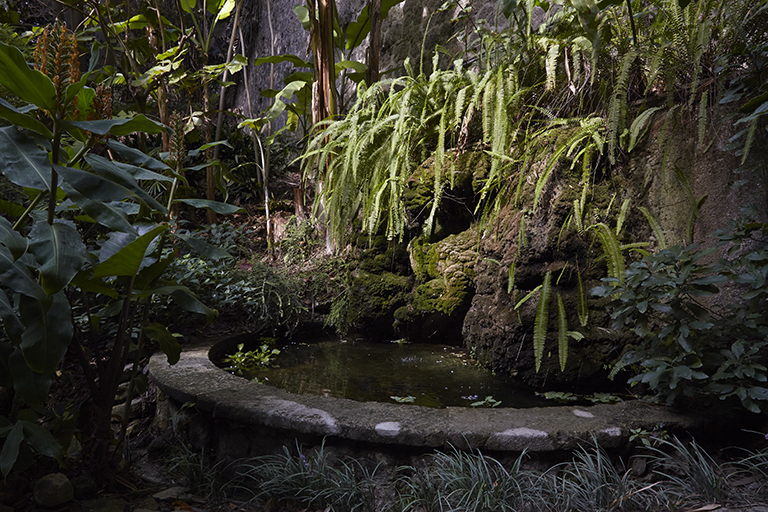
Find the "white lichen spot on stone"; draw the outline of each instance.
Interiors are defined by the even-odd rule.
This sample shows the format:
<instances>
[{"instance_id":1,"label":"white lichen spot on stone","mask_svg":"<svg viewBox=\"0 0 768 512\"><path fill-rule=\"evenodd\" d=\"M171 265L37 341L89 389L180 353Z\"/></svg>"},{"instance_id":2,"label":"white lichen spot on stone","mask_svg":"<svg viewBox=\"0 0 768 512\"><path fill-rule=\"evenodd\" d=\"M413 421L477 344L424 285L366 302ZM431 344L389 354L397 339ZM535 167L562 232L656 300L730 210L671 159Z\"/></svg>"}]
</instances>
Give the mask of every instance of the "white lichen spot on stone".
<instances>
[{"instance_id":1,"label":"white lichen spot on stone","mask_svg":"<svg viewBox=\"0 0 768 512\"><path fill-rule=\"evenodd\" d=\"M507 430L503 432L496 434L498 436L512 437L529 438L545 438L548 436L547 432L542 431L528 428L524 427L519 427L521 428L516 428Z\"/></svg>"},{"instance_id":2,"label":"white lichen spot on stone","mask_svg":"<svg viewBox=\"0 0 768 512\"><path fill-rule=\"evenodd\" d=\"M389 437L398 435L400 431L400 422L383 422L376 425L375 428L376 433L382 436Z\"/></svg>"},{"instance_id":3,"label":"white lichen spot on stone","mask_svg":"<svg viewBox=\"0 0 768 512\"><path fill-rule=\"evenodd\" d=\"M604 429L599 432L599 434L603 434L609 437L621 437L622 433L620 428L618 427L609 427L611 428Z\"/></svg>"},{"instance_id":4,"label":"white lichen spot on stone","mask_svg":"<svg viewBox=\"0 0 768 512\"><path fill-rule=\"evenodd\" d=\"M586 411L584 411L576 409L572 411L575 416L586 418L594 418L593 414Z\"/></svg>"}]
</instances>

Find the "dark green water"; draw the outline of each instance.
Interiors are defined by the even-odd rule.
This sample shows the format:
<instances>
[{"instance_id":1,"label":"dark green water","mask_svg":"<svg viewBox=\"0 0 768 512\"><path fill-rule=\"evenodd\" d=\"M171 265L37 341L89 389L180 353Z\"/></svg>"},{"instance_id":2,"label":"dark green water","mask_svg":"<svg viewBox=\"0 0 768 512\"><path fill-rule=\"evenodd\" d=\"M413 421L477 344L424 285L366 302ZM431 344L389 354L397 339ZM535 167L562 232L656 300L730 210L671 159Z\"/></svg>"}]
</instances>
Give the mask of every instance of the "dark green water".
<instances>
[{"instance_id":1,"label":"dark green water","mask_svg":"<svg viewBox=\"0 0 768 512\"><path fill-rule=\"evenodd\" d=\"M514 407L521 408L554 405L524 388L518 383L476 366L459 348L430 344L404 344L355 340L342 340L336 339L309 344L292 344L280 347L281 353L275 359L276 368L255 372L249 376L263 383L281 388L294 393L303 393L366 401L411 403L431 407L463 406L467 407L490 396L501 403L497 407Z\"/></svg>"}]
</instances>

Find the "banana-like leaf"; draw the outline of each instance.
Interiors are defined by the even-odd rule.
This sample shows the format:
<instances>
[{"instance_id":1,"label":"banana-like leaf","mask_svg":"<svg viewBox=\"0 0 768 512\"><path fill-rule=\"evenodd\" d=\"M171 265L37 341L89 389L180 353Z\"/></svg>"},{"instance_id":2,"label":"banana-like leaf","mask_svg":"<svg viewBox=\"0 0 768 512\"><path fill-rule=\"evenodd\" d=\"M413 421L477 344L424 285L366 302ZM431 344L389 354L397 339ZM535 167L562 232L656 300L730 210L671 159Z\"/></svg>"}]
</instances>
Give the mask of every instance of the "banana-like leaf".
<instances>
[{"instance_id":1,"label":"banana-like leaf","mask_svg":"<svg viewBox=\"0 0 768 512\"><path fill-rule=\"evenodd\" d=\"M92 278L92 272L88 270L89 271L81 271L72 279L71 284L79 288L83 291L97 293L116 299L119 297L119 293L108 285L100 278Z\"/></svg>"},{"instance_id":2,"label":"banana-like leaf","mask_svg":"<svg viewBox=\"0 0 768 512\"><path fill-rule=\"evenodd\" d=\"M171 227L166 224L160 224L126 245L103 261L94 269L94 278L117 276L135 276L141 267L143 261L147 250L152 242L162 233Z\"/></svg>"},{"instance_id":3,"label":"banana-like leaf","mask_svg":"<svg viewBox=\"0 0 768 512\"><path fill-rule=\"evenodd\" d=\"M20 218L25 212L25 208L22 206L12 202L0 199L0 211L14 218Z\"/></svg>"},{"instance_id":4,"label":"banana-like leaf","mask_svg":"<svg viewBox=\"0 0 768 512\"><path fill-rule=\"evenodd\" d=\"M6 246L15 260L22 256L26 252L28 244L28 240L23 236L13 229L13 227L8 220L3 217L0 217L0 243Z\"/></svg>"},{"instance_id":5,"label":"banana-like leaf","mask_svg":"<svg viewBox=\"0 0 768 512\"><path fill-rule=\"evenodd\" d=\"M560 368L563 373L567 362L568 350L568 327L564 304L561 295L557 292L558 318L558 345Z\"/></svg>"},{"instance_id":6,"label":"banana-like leaf","mask_svg":"<svg viewBox=\"0 0 768 512\"><path fill-rule=\"evenodd\" d=\"M4 43L0 43L0 84L24 101L28 102L52 112L56 110L56 94L54 85L50 78L41 72L29 67L24 57L18 49Z\"/></svg>"},{"instance_id":7,"label":"banana-like leaf","mask_svg":"<svg viewBox=\"0 0 768 512\"><path fill-rule=\"evenodd\" d=\"M263 57L257 58L254 62L254 66L268 63L273 64L279 64L287 61L297 67L313 68L314 66L312 62L303 59L295 55L276 55L274 56Z\"/></svg>"},{"instance_id":8,"label":"banana-like leaf","mask_svg":"<svg viewBox=\"0 0 768 512\"><path fill-rule=\"evenodd\" d=\"M356 21L349 24L346 31L346 48L349 50L353 49L360 45L370 32L371 28L371 24L369 6L367 5L362 10ZM380 8L380 18L383 20L387 15L391 8L405 0L382 0Z\"/></svg>"},{"instance_id":9,"label":"banana-like leaf","mask_svg":"<svg viewBox=\"0 0 768 512\"><path fill-rule=\"evenodd\" d=\"M182 9L186 12L191 14L196 5L196 0L180 0L180 4Z\"/></svg>"},{"instance_id":10,"label":"banana-like leaf","mask_svg":"<svg viewBox=\"0 0 768 512\"><path fill-rule=\"evenodd\" d=\"M87 260L87 251L79 233L73 226L59 222L50 225L46 222L37 221L34 225L29 237L31 241L30 249L39 264L40 282L47 295L53 295L62 290L78 272Z\"/></svg>"},{"instance_id":11,"label":"banana-like leaf","mask_svg":"<svg viewBox=\"0 0 768 512\"><path fill-rule=\"evenodd\" d=\"M9 428L9 432L4 442L2 450L0 452L0 472L2 472L3 478L7 477L14 465L18 457L20 447L23 440L23 426L21 421L17 421L13 426Z\"/></svg>"},{"instance_id":12,"label":"banana-like leaf","mask_svg":"<svg viewBox=\"0 0 768 512\"><path fill-rule=\"evenodd\" d=\"M19 347L10 355L9 360L13 381L14 389L17 398L33 406L42 406L48 398L48 395L53 378L53 372L44 373L42 374L34 371L27 365L21 348Z\"/></svg>"},{"instance_id":13,"label":"banana-like leaf","mask_svg":"<svg viewBox=\"0 0 768 512\"><path fill-rule=\"evenodd\" d=\"M185 242L196 252L204 257L216 260L228 258L232 258L232 256L227 252L198 238L186 235L176 235Z\"/></svg>"},{"instance_id":14,"label":"banana-like leaf","mask_svg":"<svg viewBox=\"0 0 768 512\"><path fill-rule=\"evenodd\" d=\"M82 194L67 182L62 182L62 188L70 199L96 222L114 231L135 234L135 231L124 210L113 206L108 202L88 197Z\"/></svg>"},{"instance_id":15,"label":"banana-like leaf","mask_svg":"<svg viewBox=\"0 0 768 512\"><path fill-rule=\"evenodd\" d=\"M0 320L9 339L16 345L20 343L24 328L16 315L14 308L7 296L1 289L0 292Z\"/></svg>"},{"instance_id":16,"label":"banana-like leaf","mask_svg":"<svg viewBox=\"0 0 768 512\"><path fill-rule=\"evenodd\" d=\"M130 164L119 162L111 162L116 166L131 175L135 180L161 181L169 183L173 182L174 178L149 170Z\"/></svg>"},{"instance_id":17,"label":"banana-like leaf","mask_svg":"<svg viewBox=\"0 0 768 512\"><path fill-rule=\"evenodd\" d=\"M225 19L230 16L235 7L235 0L207 0L206 4L208 9L210 13L216 15L215 20L217 22L221 20Z\"/></svg>"},{"instance_id":18,"label":"banana-like leaf","mask_svg":"<svg viewBox=\"0 0 768 512\"><path fill-rule=\"evenodd\" d=\"M69 302L63 292L59 292L51 297L50 303L47 308L39 301L27 296L21 296L19 300L19 310L22 323L25 327L20 346L27 365L34 372L44 374L52 372L61 361L72 338L73 332Z\"/></svg>"},{"instance_id":19,"label":"banana-like leaf","mask_svg":"<svg viewBox=\"0 0 768 512\"><path fill-rule=\"evenodd\" d=\"M168 212L165 207L148 194L136 181L133 176L110 161L97 155L87 155L86 160L94 169L96 175L75 169L57 167L57 171L75 188L83 194L92 199L98 199L106 201L121 201L130 197L134 197L139 199L155 210L164 214ZM95 176L101 177L99 181Z\"/></svg>"},{"instance_id":20,"label":"banana-like leaf","mask_svg":"<svg viewBox=\"0 0 768 512\"><path fill-rule=\"evenodd\" d=\"M11 355L15 349L14 345L6 341L0 341L0 386L9 389L13 386L13 381L11 371L10 362L9 360Z\"/></svg>"},{"instance_id":21,"label":"banana-like leaf","mask_svg":"<svg viewBox=\"0 0 768 512\"><path fill-rule=\"evenodd\" d=\"M34 117L20 111L0 97L0 117L8 120L20 127L34 131L51 140L53 136L49 129L42 123Z\"/></svg>"},{"instance_id":22,"label":"banana-like leaf","mask_svg":"<svg viewBox=\"0 0 768 512\"><path fill-rule=\"evenodd\" d=\"M196 199L187 198L183 199L178 199L173 202L178 203L180 202L196 208L203 208L211 210L218 214L226 215L231 214L245 212L243 208L221 202L201 199Z\"/></svg>"},{"instance_id":23,"label":"banana-like leaf","mask_svg":"<svg viewBox=\"0 0 768 512\"><path fill-rule=\"evenodd\" d=\"M48 429L37 425L30 421L22 420L25 441L38 453L55 459L60 462L62 457L62 447L56 440Z\"/></svg>"},{"instance_id":24,"label":"banana-like leaf","mask_svg":"<svg viewBox=\"0 0 768 512\"><path fill-rule=\"evenodd\" d=\"M151 157L145 153L137 149L129 147L119 142L110 139L108 146L124 159L128 162L134 165L155 171L160 172L166 171L171 169L170 167L161 161Z\"/></svg>"},{"instance_id":25,"label":"banana-like leaf","mask_svg":"<svg viewBox=\"0 0 768 512\"><path fill-rule=\"evenodd\" d=\"M549 304L551 293L551 271L548 271L543 282L536 313L533 338L534 344L535 368L537 373L540 369L541 363L543 356L544 348L548 326L549 308Z\"/></svg>"},{"instance_id":26,"label":"banana-like leaf","mask_svg":"<svg viewBox=\"0 0 768 512\"><path fill-rule=\"evenodd\" d=\"M51 167L47 151L41 149L32 138L21 133L15 126L0 128L0 146L2 150L0 154L0 172L13 183L22 187L50 191Z\"/></svg>"},{"instance_id":27,"label":"banana-like leaf","mask_svg":"<svg viewBox=\"0 0 768 512\"><path fill-rule=\"evenodd\" d=\"M124 136L136 132L143 132L151 134L156 134L167 130L167 128L161 124L148 118L141 114L128 119L117 119L86 121L64 121L65 128L74 127L79 129L88 131L97 135L105 135L108 133L117 136Z\"/></svg>"},{"instance_id":28,"label":"banana-like leaf","mask_svg":"<svg viewBox=\"0 0 768 512\"><path fill-rule=\"evenodd\" d=\"M141 269L137 275L135 280L134 287L135 292L145 296L151 295L151 293L145 293L145 290L151 287L160 278L170 265L174 261L176 257L175 253L171 253L165 257L161 258L156 262Z\"/></svg>"},{"instance_id":29,"label":"banana-like leaf","mask_svg":"<svg viewBox=\"0 0 768 512\"><path fill-rule=\"evenodd\" d=\"M153 323L143 327L144 333L151 339L159 343L161 351L166 354L169 365L175 365L179 360L182 348L179 343L170 331L163 324Z\"/></svg>"},{"instance_id":30,"label":"banana-like leaf","mask_svg":"<svg viewBox=\"0 0 768 512\"><path fill-rule=\"evenodd\" d=\"M16 260L6 246L0 245L0 281L6 288L18 293L35 298L42 301L46 299L46 293L36 280L32 275L27 267L27 262L33 267L35 262L27 255Z\"/></svg>"}]
</instances>

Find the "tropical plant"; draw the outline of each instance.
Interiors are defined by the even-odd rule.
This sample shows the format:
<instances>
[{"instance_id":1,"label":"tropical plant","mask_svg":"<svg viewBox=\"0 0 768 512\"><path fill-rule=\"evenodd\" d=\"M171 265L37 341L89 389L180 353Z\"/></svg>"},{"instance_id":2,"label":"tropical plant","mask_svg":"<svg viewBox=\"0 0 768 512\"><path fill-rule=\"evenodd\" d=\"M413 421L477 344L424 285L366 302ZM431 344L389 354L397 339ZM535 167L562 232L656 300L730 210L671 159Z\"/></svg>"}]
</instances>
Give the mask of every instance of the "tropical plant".
<instances>
[{"instance_id":1,"label":"tropical plant","mask_svg":"<svg viewBox=\"0 0 768 512\"><path fill-rule=\"evenodd\" d=\"M631 383L646 383L670 404L682 396L693 397L708 393L723 399L735 397L750 411L759 412L765 409L768 398L768 371L765 365L765 350L768 345L768 327L764 313L768 296L768 287L765 276L768 271L768 254L765 244L766 225L742 219L716 234L727 255L713 263L702 263L714 250L703 250L696 244L685 247L676 246L645 257L627 268L624 283L611 278L606 279L606 284L592 290L596 295L613 298L608 306L615 329L629 328L638 336L639 344L628 350L613 369L612 376L627 367L635 367L636 374L629 379ZM722 301L713 300L726 289L735 287L743 290L741 302L718 306Z\"/></svg>"},{"instance_id":2,"label":"tropical plant","mask_svg":"<svg viewBox=\"0 0 768 512\"><path fill-rule=\"evenodd\" d=\"M275 356L280 355L280 350L270 347L275 342L274 338L263 338L259 341L263 343L255 350L244 351L245 343L238 344L237 349L234 353L228 355L222 360L224 364L229 365L225 369L230 371L236 375L243 377L247 374L269 366Z\"/></svg>"},{"instance_id":3,"label":"tropical plant","mask_svg":"<svg viewBox=\"0 0 768 512\"><path fill-rule=\"evenodd\" d=\"M167 208L146 192L138 180L150 182L165 178L154 171L167 166L141 152L111 139L137 133L159 134L166 128L142 115L111 119L103 91L85 86L89 77L80 77L77 40L62 24L47 28L39 38L35 54L36 68L30 67L16 48L0 43L0 82L23 108L0 98L0 115L12 124L0 129L0 170L8 180L24 189L29 196L23 205L2 204L5 217L0 217L0 317L5 331L0 343L1 385L14 389L15 401L9 416L1 420L0 435L6 438L0 456L0 469L5 477L16 465L27 463L32 452L60 458L59 446L48 432L36 423L38 409L45 403L58 366L69 349L80 363L90 394L93 422L90 442L95 465L103 469L111 460L111 414L117 387L126 364L138 357L147 339L157 342L172 364L178 359L181 346L166 326L151 321L152 296L168 296L187 311L204 314L210 323L218 314L200 303L186 287L162 280L164 272L175 256L174 244L185 239L173 237ZM231 212L228 206L208 202L205 206ZM99 155L108 146L115 161ZM195 248L204 252L211 248L203 243Z\"/></svg>"}]
</instances>

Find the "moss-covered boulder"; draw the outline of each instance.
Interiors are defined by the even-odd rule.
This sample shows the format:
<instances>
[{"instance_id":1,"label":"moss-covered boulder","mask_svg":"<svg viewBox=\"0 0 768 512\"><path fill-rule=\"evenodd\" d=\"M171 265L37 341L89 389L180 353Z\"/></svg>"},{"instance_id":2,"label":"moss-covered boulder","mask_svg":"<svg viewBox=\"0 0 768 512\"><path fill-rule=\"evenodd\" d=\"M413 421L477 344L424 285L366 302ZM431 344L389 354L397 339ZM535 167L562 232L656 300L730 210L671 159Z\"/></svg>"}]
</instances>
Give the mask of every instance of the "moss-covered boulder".
<instances>
[{"instance_id":1,"label":"moss-covered boulder","mask_svg":"<svg viewBox=\"0 0 768 512\"><path fill-rule=\"evenodd\" d=\"M418 281L410 303L394 313L400 330L425 341L430 340L451 343L460 341L461 326L474 294L474 268L477 258L478 231L474 228L455 235L451 235L435 243L429 243L420 238L412 240L408 248L412 267Z\"/></svg>"},{"instance_id":2,"label":"moss-covered boulder","mask_svg":"<svg viewBox=\"0 0 768 512\"><path fill-rule=\"evenodd\" d=\"M412 287L412 280L407 276L400 275L390 272L372 273L359 269L350 279L349 296L347 308L347 319L350 326L354 330L364 331L367 336L385 339L394 335L393 324L396 310L406 305L409 293Z\"/></svg>"}]
</instances>

